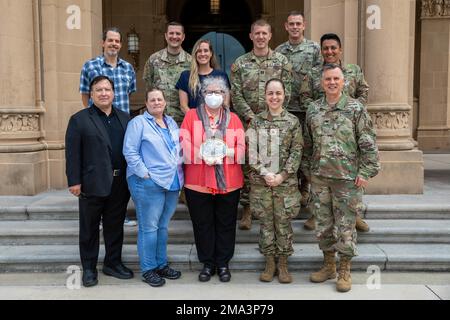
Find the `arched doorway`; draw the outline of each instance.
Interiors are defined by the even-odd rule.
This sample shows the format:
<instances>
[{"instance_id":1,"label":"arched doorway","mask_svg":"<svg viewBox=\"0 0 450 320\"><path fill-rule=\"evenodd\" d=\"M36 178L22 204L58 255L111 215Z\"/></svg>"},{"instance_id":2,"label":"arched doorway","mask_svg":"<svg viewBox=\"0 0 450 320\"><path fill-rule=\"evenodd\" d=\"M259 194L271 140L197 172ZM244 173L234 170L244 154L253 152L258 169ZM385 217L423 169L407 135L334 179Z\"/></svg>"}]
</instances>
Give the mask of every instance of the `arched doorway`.
<instances>
[{"instance_id":1,"label":"arched doorway","mask_svg":"<svg viewBox=\"0 0 450 320\"><path fill-rule=\"evenodd\" d=\"M206 39L210 41L212 45L218 61L222 69L227 73L230 78L231 65L239 56L243 55L246 51L240 42L234 37L229 34L225 33L217 32L210 32L205 35L201 36L202 39Z\"/></svg>"},{"instance_id":2,"label":"arched doorway","mask_svg":"<svg viewBox=\"0 0 450 320\"><path fill-rule=\"evenodd\" d=\"M261 1L251 0L222 0L217 2L220 3L219 12L214 12L211 9L212 0L188 0L177 2L177 7L172 6L176 2L168 0L167 15L169 21L174 20L180 21L185 27L186 38L183 46L186 51L191 52L193 46L199 38L205 37L211 41L215 47L218 58L222 60L221 65L225 72L229 72L229 67L236 57L252 49L252 44L249 38L249 34L251 23L257 18L259 18L262 10Z\"/></svg>"}]
</instances>

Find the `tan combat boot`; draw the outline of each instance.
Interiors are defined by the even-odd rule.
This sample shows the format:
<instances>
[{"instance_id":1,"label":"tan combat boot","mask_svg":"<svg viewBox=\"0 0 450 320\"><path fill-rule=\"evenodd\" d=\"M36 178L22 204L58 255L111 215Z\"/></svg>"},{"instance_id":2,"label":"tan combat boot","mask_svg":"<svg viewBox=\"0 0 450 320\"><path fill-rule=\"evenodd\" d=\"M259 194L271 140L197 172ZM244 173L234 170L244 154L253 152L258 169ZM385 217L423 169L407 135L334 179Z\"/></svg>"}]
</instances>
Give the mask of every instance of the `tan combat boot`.
<instances>
[{"instance_id":1,"label":"tan combat boot","mask_svg":"<svg viewBox=\"0 0 450 320\"><path fill-rule=\"evenodd\" d=\"M314 216L311 216L306 222L305 220L304 227L305 229L310 230L315 230L315 220Z\"/></svg>"},{"instance_id":2,"label":"tan combat boot","mask_svg":"<svg viewBox=\"0 0 450 320\"><path fill-rule=\"evenodd\" d=\"M352 281L351 280L351 272L350 274L351 266L351 257L343 256L340 259L339 271L338 278L336 285L336 287L337 291L342 292L348 292L351 288Z\"/></svg>"},{"instance_id":3,"label":"tan combat boot","mask_svg":"<svg viewBox=\"0 0 450 320\"><path fill-rule=\"evenodd\" d=\"M370 229L367 223L358 215L356 217L356 224L355 226L357 231L364 232L368 232Z\"/></svg>"},{"instance_id":4,"label":"tan combat boot","mask_svg":"<svg viewBox=\"0 0 450 320\"><path fill-rule=\"evenodd\" d=\"M317 272L312 273L310 276L310 281L316 283L320 283L325 281L329 279L332 279L336 278L336 267L335 252L329 252L323 251L324 258L323 267Z\"/></svg>"},{"instance_id":5,"label":"tan combat boot","mask_svg":"<svg viewBox=\"0 0 450 320\"><path fill-rule=\"evenodd\" d=\"M278 279L280 283L291 283L292 281L292 276L289 274L287 262L288 258L288 256L281 256L279 257L278 266Z\"/></svg>"},{"instance_id":6,"label":"tan combat boot","mask_svg":"<svg viewBox=\"0 0 450 320\"><path fill-rule=\"evenodd\" d=\"M266 264L265 269L262 274L261 272L260 279L260 281L266 282L270 282L272 281L274 276L276 273L275 257L273 256L266 256Z\"/></svg>"},{"instance_id":7,"label":"tan combat boot","mask_svg":"<svg viewBox=\"0 0 450 320\"><path fill-rule=\"evenodd\" d=\"M244 205L244 210L242 216L242 217L239 223L239 229L244 230L249 230L251 229L252 221L252 217L250 209L250 206L246 205L245 207Z\"/></svg>"}]
</instances>

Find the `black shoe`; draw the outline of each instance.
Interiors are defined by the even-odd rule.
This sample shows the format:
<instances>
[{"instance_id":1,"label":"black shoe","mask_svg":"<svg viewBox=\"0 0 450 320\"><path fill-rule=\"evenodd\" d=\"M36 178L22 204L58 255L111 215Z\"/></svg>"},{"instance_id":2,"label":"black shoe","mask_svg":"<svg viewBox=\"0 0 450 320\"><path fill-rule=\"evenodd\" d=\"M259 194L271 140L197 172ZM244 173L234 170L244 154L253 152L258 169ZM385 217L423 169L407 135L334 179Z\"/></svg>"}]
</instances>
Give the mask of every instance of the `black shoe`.
<instances>
[{"instance_id":1,"label":"black shoe","mask_svg":"<svg viewBox=\"0 0 450 320\"><path fill-rule=\"evenodd\" d=\"M218 271L219 279L221 282L229 282L231 278L231 275L229 270L228 267L221 267L217 269L219 270Z\"/></svg>"},{"instance_id":2,"label":"black shoe","mask_svg":"<svg viewBox=\"0 0 450 320\"><path fill-rule=\"evenodd\" d=\"M90 287L94 286L98 284L98 280L97 277L98 273L96 269L95 270L89 269L84 269L83 272L82 280L84 288L85 287Z\"/></svg>"},{"instance_id":3,"label":"black shoe","mask_svg":"<svg viewBox=\"0 0 450 320\"><path fill-rule=\"evenodd\" d=\"M130 279L134 277L133 271L126 267L122 264L119 264L115 266L110 266L104 265L103 270L102 270L105 275L112 276L119 279Z\"/></svg>"},{"instance_id":4,"label":"black shoe","mask_svg":"<svg viewBox=\"0 0 450 320\"><path fill-rule=\"evenodd\" d=\"M166 266L160 269L157 269L156 272L160 277L166 278L171 280L175 280L180 278L181 276L181 272L179 271L177 271L171 268L167 265Z\"/></svg>"},{"instance_id":5,"label":"black shoe","mask_svg":"<svg viewBox=\"0 0 450 320\"><path fill-rule=\"evenodd\" d=\"M142 275L142 280L148 284L153 287L159 287L164 285L165 283L165 279L161 278L156 271L156 269L152 270L150 270L146 272Z\"/></svg>"},{"instance_id":6,"label":"black shoe","mask_svg":"<svg viewBox=\"0 0 450 320\"><path fill-rule=\"evenodd\" d=\"M205 264L202 270L199 275L199 281L204 282L206 282L210 280L211 278L215 273L215 267L210 266Z\"/></svg>"}]
</instances>

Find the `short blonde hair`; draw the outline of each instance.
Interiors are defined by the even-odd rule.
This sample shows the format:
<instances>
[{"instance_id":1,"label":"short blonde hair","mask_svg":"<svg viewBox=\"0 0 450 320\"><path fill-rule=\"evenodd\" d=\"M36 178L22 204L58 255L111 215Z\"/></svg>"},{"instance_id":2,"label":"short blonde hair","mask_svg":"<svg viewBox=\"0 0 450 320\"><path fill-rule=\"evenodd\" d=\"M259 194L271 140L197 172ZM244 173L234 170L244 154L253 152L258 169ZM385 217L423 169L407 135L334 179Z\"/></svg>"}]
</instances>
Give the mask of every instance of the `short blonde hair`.
<instances>
[{"instance_id":1,"label":"short blonde hair","mask_svg":"<svg viewBox=\"0 0 450 320\"><path fill-rule=\"evenodd\" d=\"M263 26L268 26L269 28L269 32L271 32L271 26L266 20L262 19L259 19L255 21L251 26L251 32L253 32L255 27L258 26L265 27Z\"/></svg>"}]
</instances>

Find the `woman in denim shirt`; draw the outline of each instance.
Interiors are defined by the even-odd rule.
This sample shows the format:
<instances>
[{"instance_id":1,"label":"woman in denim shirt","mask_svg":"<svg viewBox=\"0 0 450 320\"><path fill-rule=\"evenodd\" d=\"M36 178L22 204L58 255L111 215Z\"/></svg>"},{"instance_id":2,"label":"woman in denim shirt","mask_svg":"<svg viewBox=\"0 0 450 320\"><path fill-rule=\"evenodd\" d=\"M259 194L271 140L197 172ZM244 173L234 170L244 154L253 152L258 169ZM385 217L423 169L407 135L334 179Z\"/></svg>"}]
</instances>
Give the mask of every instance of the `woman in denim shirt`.
<instances>
[{"instance_id":1,"label":"woman in denim shirt","mask_svg":"<svg viewBox=\"0 0 450 320\"><path fill-rule=\"evenodd\" d=\"M175 121L170 117L164 114L166 103L163 92L157 89L153 89L146 92L146 110L143 115L138 116L129 122L125 136L123 151L127 164L127 179L131 195L135 204L138 221L138 251L143 281L154 287L165 285L165 279L178 279L182 273L169 267L167 255L168 224L175 211L178 200L179 192L183 185L182 160L180 156L179 129Z\"/></svg>"}]
</instances>

